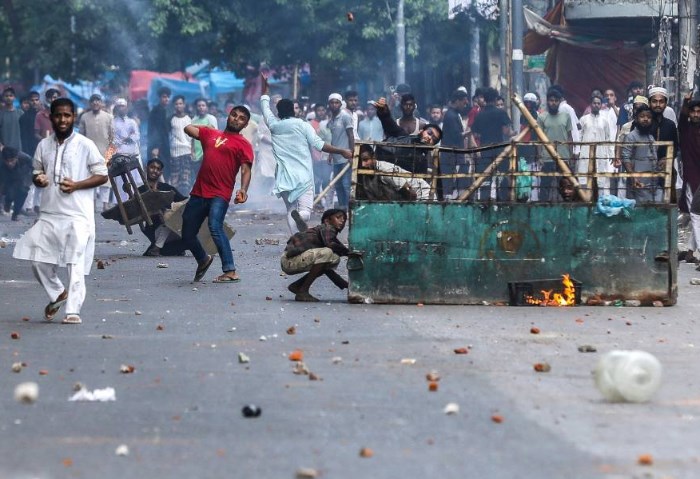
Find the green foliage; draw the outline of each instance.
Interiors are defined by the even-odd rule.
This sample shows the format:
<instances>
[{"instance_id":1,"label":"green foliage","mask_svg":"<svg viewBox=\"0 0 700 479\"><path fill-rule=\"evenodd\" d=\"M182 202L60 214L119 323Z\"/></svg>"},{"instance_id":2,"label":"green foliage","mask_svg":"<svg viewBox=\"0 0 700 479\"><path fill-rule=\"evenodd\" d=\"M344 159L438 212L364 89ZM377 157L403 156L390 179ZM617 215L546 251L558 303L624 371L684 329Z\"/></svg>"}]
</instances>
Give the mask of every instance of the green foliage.
<instances>
[{"instance_id":1,"label":"green foliage","mask_svg":"<svg viewBox=\"0 0 700 479\"><path fill-rule=\"evenodd\" d=\"M4 0L0 5L0 49L10 57L11 76L30 84L35 73L47 73L70 80L76 77L91 78L114 65L126 73L132 69L177 70L202 59L241 71L248 65L286 65L310 63L313 71L333 76L348 84L367 77L374 78L395 61L395 27L397 0L70 0L47 8L45 0ZM431 66L453 58L453 47L467 43L463 21L447 21L447 2L432 0L405 0L406 50L409 60ZM75 21L75 32L70 32L71 16ZM348 20L348 12L352 12L353 21Z\"/></svg>"}]
</instances>

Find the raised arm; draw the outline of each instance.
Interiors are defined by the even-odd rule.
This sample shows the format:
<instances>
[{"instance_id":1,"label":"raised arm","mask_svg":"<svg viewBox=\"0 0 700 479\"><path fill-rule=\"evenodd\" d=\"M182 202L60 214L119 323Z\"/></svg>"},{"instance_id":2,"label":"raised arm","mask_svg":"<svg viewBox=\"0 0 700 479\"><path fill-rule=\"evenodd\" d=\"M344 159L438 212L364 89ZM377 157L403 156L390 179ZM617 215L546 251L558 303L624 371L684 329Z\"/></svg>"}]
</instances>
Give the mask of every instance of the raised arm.
<instances>
[{"instance_id":1,"label":"raised arm","mask_svg":"<svg viewBox=\"0 0 700 479\"><path fill-rule=\"evenodd\" d=\"M200 139L199 132L199 127L189 124L191 125L187 125L184 129L185 133L192 138L199 140Z\"/></svg>"}]
</instances>

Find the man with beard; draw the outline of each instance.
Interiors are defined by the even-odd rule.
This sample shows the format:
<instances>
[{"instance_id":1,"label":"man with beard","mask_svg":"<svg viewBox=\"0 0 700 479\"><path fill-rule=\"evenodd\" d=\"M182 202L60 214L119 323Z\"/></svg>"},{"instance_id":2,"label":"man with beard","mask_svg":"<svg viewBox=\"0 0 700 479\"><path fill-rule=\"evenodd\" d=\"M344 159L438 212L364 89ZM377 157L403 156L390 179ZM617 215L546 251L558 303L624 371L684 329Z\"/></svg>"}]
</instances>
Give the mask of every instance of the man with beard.
<instances>
[{"instance_id":1,"label":"man with beard","mask_svg":"<svg viewBox=\"0 0 700 479\"><path fill-rule=\"evenodd\" d=\"M609 118L606 114L601 113L602 101L601 97L597 96L592 96L590 104L590 112L582 117L580 121L582 128L582 142L590 144L590 143L607 142L611 141L611 132ZM610 173L614 171L613 166L613 156L611 153L610 145L598 145L596 149L596 160L595 171L599 173ZM576 172L584 175L578 180L582 188L592 188L592 183L588 183L588 176L591 146L584 144L581 148L580 159L576 163ZM610 194L610 177L601 177L596 178L600 196Z\"/></svg>"},{"instance_id":2,"label":"man with beard","mask_svg":"<svg viewBox=\"0 0 700 479\"><path fill-rule=\"evenodd\" d=\"M434 146L442 140L442 129L436 124L427 124L415 135L406 135L404 130L393 119L385 98L381 98L373 104L377 110L377 115L382 124L386 143L393 144L397 146L378 145L376 152L377 160L393 163L407 171L414 173L427 173L428 168L432 167L432 159L431 150L426 148L415 148L415 146Z\"/></svg>"},{"instance_id":3,"label":"man with beard","mask_svg":"<svg viewBox=\"0 0 700 479\"><path fill-rule=\"evenodd\" d=\"M700 192L700 99L692 99L692 92L685 97L680 114L678 130L679 128L682 167L681 174L683 181L683 196L689 208L693 201L693 196ZM691 210L690 215L691 233L688 239L686 251L679 254L688 262L697 262L694 253L700 249L700 212Z\"/></svg>"},{"instance_id":4,"label":"man with beard","mask_svg":"<svg viewBox=\"0 0 700 479\"><path fill-rule=\"evenodd\" d=\"M224 232L223 223L231 198L239 168L241 172L241 188L236 192L234 203L245 203L248 198L247 191L250 183L253 158L253 150L251 145L240 133L248 124L250 117L250 111L242 106L236 106L229 113L226 130L222 131L204 126L187 125L184 130L187 135L201 142L203 150L203 160L183 213L182 239L193 254L198 264L193 282L200 282L213 262L213 257L207 254L197 237L200 228L205 219L208 219L208 226L222 263L223 274L214 279L214 283L232 283L239 282L229 240Z\"/></svg>"},{"instance_id":5,"label":"man with beard","mask_svg":"<svg viewBox=\"0 0 700 479\"><path fill-rule=\"evenodd\" d=\"M652 112L654 122L652 134L657 141L668 141L673 142L673 159L677 156L679 151L678 132L675 122L664 115L668 104L668 93L666 89L662 87L653 87L649 89L649 105ZM665 170L665 163L668 147L664 146L657 147L657 158L659 162L658 166L659 170ZM675 187L677 173L674 167L672 171L673 178L671 182L672 202L676 203ZM664 180L661 178L656 179L657 187L656 200L660 202Z\"/></svg>"},{"instance_id":6,"label":"man with beard","mask_svg":"<svg viewBox=\"0 0 700 479\"><path fill-rule=\"evenodd\" d=\"M631 173L640 172L653 172L658 171L657 164L657 147L652 143L656 140L653 134L656 127L651 109L645 105L636 106L632 129L625 139L621 151L622 161L627 172ZM657 178L649 178L631 177L628 182L627 197L635 200L639 203L651 203L655 201L655 192L658 188Z\"/></svg>"},{"instance_id":7,"label":"man with beard","mask_svg":"<svg viewBox=\"0 0 700 479\"><path fill-rule=\"evenodd\" d=\"M559 90L550 87L547 93L547 111L543 112L538 116L537 123L551 142L572 142L572 124L570 114L560 111L559 106L563 96ZM561 201L557 190L558 178L551 176L542 176L538 193L540 201L549 201L556 202ZM539 169L543 172L552 173L557 171L555 160L541 147L538 153L540 162ZM558 155L565 161L574 158L573 150L571 145L559 143L556 147Z\"/></svg>"},{"instance_id":8,"label":"man with beard","mask_svg":"<svg viewBox=\"0 0 700 479\"><path fill-rule=\"evenodd\" d=\"M44 310L45 320L51 321L64 303L67 311L62 324L81 324L80 311L86 295L85 275L89 274L93 259L95 244L94 189L108 180L107 167L94 142L74 131L75 105L70 99L60 98L51 103L50 114L54 134L42 140L37 147L33 163L33 181L36 186L43 189L41 212L37 221L17 243L13 254L14 258L32 261L32 268L35 276L46 291L50 301ZM56 275L59 266L68 268L69 284L67 289Z\"/></svg>"},{"instance_id":9,"label":"man with beard","mask_svg":"<svg viewBox=\"0 0 700 479\"><path fill-rule=\"evenodd\" d=\"M452 94L449 108L444 115L442 129L443 133L441 146L451 148L463 149L465 145L464 140L465 136L463 119L470 96L462 90L455 90ZM440 156L440 174L456 174L459 168L459 173L465 173L468 169L465 153L442 152ZM465 178L443 178L441 182L443 199L456 199L459 195L459 191L467 187L470 182Z\"/></svg>"}]
</instances>

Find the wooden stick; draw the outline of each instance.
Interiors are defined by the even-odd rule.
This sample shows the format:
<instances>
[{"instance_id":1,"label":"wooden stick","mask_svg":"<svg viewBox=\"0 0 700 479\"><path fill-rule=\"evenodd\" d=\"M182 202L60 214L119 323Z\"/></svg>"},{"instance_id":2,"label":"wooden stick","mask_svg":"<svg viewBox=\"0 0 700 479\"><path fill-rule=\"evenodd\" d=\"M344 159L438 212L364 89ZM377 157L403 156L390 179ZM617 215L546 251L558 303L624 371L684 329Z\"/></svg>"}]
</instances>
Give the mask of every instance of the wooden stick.
<instances>
[{"instance_id":1,"label":"wooden stick","mask_svg":"<svg viewBox=\"0 0 700 479\"><path fill-rule=\"evenodd\" d=\"M565 161L560 156L547 136L542 130L537 122L517 94L512 94L513 101L526 119L529 125L533 130L539 139L544 143L544 147L549 155L553 158L562 172L564 177L567 177L572 183L580 199L586 202L591 202L591 193L581 189L577 179L572 173Z\"/></svg>"}]
</instances>

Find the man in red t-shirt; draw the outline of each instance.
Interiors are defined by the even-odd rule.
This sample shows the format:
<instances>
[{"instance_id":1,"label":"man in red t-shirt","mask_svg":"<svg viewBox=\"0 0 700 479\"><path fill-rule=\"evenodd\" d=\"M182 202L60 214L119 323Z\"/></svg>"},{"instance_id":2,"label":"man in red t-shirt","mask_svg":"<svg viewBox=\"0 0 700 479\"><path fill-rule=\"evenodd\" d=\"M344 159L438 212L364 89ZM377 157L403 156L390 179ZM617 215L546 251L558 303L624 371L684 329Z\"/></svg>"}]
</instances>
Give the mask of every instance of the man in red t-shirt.
<instances>
[{"instance_id":1,"label":"man in red t-shirt","mask_svg":"<svg viewBox=\"0 0 700 479\"><path fill-rule=\"evenodd\" d=\"M203 150L203 159L183 215L182 239L197 261L198 265L194 279L196 283L203 278L214 258L206 253L196 236L204 220L208 218L208 227L221 259L223 274L214 279L214 283L233 283L241 281L236 271L230 243L223 229L223 223L235 185L235 178L241 169L241 188L236 192L234 203L243 203L247 201L247 191L251 177L251 167L253 160L253 150L251 145L239 132L247 126L250 119L250 112L246 107L236 106L229 112L225 132L203 126L187 125L184 130L187 135L201 142Z\"/></svg>"}]
</instances>

